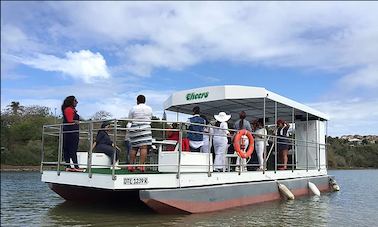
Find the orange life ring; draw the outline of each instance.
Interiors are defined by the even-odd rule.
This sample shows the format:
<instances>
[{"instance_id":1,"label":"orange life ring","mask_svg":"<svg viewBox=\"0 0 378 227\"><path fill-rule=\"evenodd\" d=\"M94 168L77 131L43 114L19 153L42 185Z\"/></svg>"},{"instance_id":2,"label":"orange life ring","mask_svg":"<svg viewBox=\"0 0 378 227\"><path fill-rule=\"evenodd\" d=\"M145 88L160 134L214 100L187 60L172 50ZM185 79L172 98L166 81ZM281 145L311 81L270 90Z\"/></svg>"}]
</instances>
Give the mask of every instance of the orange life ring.
<instances>
[{"instance_id":1,"label":"orange life ring","mask_svg":"<svg viewBox=\"0 0 378 227\"><path fill-rule=\"evenodd\" d=\"M233 143L235 151L238 153L239 157L243 158L247 158L251 156L254 150L254 139L251 133L247 130L243 129L244 130L239 130L236 134L234 138L234 142ZM249 140L249 146L247 151L245 153L241 148L240 142L242 141L242 137L243 135L247 136L247 137Z\"/></svg>"}]
</instances>

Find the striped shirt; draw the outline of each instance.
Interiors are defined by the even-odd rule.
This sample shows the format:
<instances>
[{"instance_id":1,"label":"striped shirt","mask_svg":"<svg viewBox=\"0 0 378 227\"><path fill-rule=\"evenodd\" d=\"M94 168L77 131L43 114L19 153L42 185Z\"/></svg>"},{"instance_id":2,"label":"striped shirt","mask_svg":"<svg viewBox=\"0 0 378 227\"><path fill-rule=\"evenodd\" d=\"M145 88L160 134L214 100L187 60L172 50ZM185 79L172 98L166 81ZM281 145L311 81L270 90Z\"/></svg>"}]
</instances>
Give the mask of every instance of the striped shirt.
<instances>
[{"instance_id":1,"label":"striped shirt","mask_svg":"<svg viewBox=\"0 0 378 227\"><path fill-rule=\"evenodd\" d=\"M138 104L131 109L129 113L129 119L145 120L149 120L148 121L133 121L130 125L132 126L128 125L130 128L128 133L130 141L131 147L139 147L145 145L151 145L152 143L151 123L150 121L152 117L152 108L144 104Z\"/></svg>"}]
</instances>

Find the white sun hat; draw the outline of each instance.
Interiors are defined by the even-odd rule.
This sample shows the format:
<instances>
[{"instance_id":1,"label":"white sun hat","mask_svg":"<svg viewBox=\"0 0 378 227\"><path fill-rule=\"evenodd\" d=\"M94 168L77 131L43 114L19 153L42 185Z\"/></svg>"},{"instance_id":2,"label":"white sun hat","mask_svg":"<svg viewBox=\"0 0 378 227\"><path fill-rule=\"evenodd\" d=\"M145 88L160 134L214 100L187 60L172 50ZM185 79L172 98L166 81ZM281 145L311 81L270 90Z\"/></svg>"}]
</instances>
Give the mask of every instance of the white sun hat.
<instances>
[{"instance_id":1,"label":"white sun hat","mask_svg":"<svg viewBox=\"0 0 378 227\"><path fill-rule=\"evenodd\" d=\"M227 115L225 112L221 112L217 115L214 115L214 117L217 121L222 122L227 122L231 117L231 115Z\"/></svg>"}]
</instances>

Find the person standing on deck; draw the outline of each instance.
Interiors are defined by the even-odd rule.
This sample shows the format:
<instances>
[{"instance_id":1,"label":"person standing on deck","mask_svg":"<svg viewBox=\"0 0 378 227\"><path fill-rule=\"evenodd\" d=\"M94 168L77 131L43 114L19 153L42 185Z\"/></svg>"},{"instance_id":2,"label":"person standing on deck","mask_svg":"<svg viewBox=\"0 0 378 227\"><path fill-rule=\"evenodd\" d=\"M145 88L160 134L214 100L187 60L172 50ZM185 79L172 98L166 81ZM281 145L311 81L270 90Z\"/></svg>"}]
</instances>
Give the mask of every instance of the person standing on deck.
<instances>
[{"instance_id":1,"label":"person standing on deck","mask_svg":"<svg viewBox=\"0 0 378 227\"><path fill-rule=\"evenodd\" d=\"M251 132L252 132L252 129L250 124L249 121L245 120L246 116L246 115L245 111L241 111L239 114L239 118L241 118L235 122L234 125L234 129L236 130L240 130L245 129Z\"/></svg>"},{"instance_id":2,"label":"person standing on deck","mask_svg":"<svg viewBox=\"0 0 378 227\"><path fill-rule=\"evenodd\" d=\"M212 135L214 129L209 126L209 122L206 116L202 115L200 116L205 120L205 124L208 125L204 127L203 142L203 146L201 148L201 152L204 153L209 153L210 151L210 135Z\"/></svg>"},{"instance_id":3,"label":"person standing on deck","mask_svg":"<svg viewBox=\"0 0 378 227\"><path fill-rule=\"evenodd\" d=\"M214 117L217 121L215 125L216 126L220 128L214 128L214 132L213 141L215 155L214 166L214 171L224 171L225 169L225 155L227 151L227 147L228 141L227 137L229 134L227 121L231 118L231 115L227 115L225 112L220 112L218 115L214 115Z\"/></svg>"},{"instance_id":4,"label":"person standing on deck","mask_svg":"<svg viewBox=\"0 0 378 227\"><path fill-rule=\"evenodd\" d=\"M66 166L66 171L83 171L78 167L77 152L79 141L79 123L80 117L77 113L76 108L78 102L75 96L69 96L65 98L65 99L61 107L63 118L63 154L65 162L69 165ZM74 168L70 168L70 161L71 159L74 165Z\"/></svg>"},{"instance_id":5,"label":"person standing on deck","mask_svg":"<svg viewBox=\"0 0 378 227\"><path fill-rule=\"evenodd\" d=\"M152 117L152 108L145 104L146 100L145 95L139 95L137 98L137 105L130 110L128 118L135 120L127 124L129 125L126 127L129 128L130 127L129 133L129 137L131 146L130 157L130 164L134 164L136 159L136 155L139 149L140 153L140 164L143 165L146 159L148 147L152 145L151 119ZM144 166L139 166L138 169L142 172L146 171L145 170ZM129 166L128 169L130 172L135 171L134 167ZM134 121L136 120L142 120L140 121Z\"/></svg>"},{"instance_id":6,"label":"person standing on deck","mask_svg":"<svg viewBox=\"0 0 378 227\"><path fill-rule=\"evenodd\" d=\"M203 145L203 134L204 128L205 120L198 114L200 114L200 110L199 106L195 106L193 109L193 117L189 118L187 123L190 123L188 130L191 131L187 133L187 138L188 136L189 142L190 150L198 153ZM203 124L201 125L196 125L198 124Z\"/></svg>"},{"instance_id":7,"label":"person standing on deck","mask_svg":"<svg viewBox=\"0 0 378 227\"><path fill-rule=\"evenodd\" d=\"M264 124L263 119L260 118L257 122L257 124L255 132L255 146L259 164L259 168L256 170L261 171L263 170L263 158L265 142L267 131L264 127Z\"/></svg>"},{"instance_id":8,"label":"person standing on deck","mask_svg":"<svg viewBox=\"0 0 378 227\"><path fill-rule=\"evenodd\" d=\"M245 120L246 116L246 115L245 111L241 111L239 114L239 118L241 118L235 122L234 125L234 129L237 130L242 130L244 129L250 132L252 132L252 129L250 124L249 121ZM243 158L238 157L236 163L236 170L238 170L240 161L242 162L243 170L247 170L246 166L247 164L246 159L241 159ZM242 138L244 141L245 150L248 147L249 143L248 137L244 135Z\"/></svg>"},{"instance_id":9,"label":"person standing on deck","mask_svg":"<svg viewBox=\"0 0 378 227\"><path fill-rule=\"evenodd\" d=\"M288 132L288 130L290 127L286 122L280 119L277 122L277 130L276 134L279 138L277 139L278 145L277 143L277 148L281 162L283 166L282 166L277 169L281 170L285 170L287 169L288 155L289 145L289 141L287 138L289 137Z\"/></svg>"}]
</instances>

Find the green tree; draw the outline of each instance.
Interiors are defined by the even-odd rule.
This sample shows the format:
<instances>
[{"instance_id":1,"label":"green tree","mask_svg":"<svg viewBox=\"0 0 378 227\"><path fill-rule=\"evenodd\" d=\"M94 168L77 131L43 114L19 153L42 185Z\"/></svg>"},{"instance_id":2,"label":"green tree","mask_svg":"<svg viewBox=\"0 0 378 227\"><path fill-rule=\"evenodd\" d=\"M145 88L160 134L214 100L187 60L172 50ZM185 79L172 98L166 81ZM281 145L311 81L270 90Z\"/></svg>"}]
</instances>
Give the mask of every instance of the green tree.
<instances>
[{"instance_id":1,"label":"green tree","mask_svg":"<svg viewBox=\"0 0 378 227\"><path fill-rule=\"evenodd\" d=\"M14 109L10 111L5 111L1 113L1 163L17 165L38 165L40 161L41 143L42 127L46 124L54 124L54 117L49 112L49 108L41 106L33 106L25 107L21 106L19 102L12 102L9 106ZM47 147L56 145L56 140L52 144L47 142Z\"/></svg>"},{"instance_id":2,"label":"green tree","mask_svg":"<svg viewBox=\"0 0 378 227\"><path fill-rule=\"evenodd\" d=\"M92 116L92 118L90 119L95 120L103 120L110 119L112 116L113 115L109 112L102 110L101 110L97 112Z\"/></svg>"},{"instance_id":3,"label":"green tree","mask_svg":"<svg viewBox=\"0 0 378 227\"><path fill-rule=\"evenodd\" d=\"M8 109L13 115L17 115L21 114L23 110L23 106L21 106L19 102L16 101L12 101L10 105L8 105L9 108Z\"/></svg>"}]
</instances>

